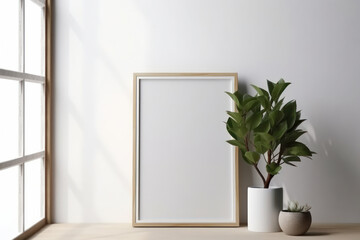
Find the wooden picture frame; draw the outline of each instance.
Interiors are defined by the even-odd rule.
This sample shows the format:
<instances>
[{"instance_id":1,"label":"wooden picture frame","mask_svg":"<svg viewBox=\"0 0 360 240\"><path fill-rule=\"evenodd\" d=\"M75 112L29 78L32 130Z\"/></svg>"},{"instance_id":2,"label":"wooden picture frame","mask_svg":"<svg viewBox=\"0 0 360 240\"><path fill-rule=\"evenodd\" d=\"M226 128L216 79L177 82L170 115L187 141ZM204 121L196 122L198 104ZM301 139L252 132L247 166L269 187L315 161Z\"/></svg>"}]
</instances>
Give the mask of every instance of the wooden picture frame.
<instances>
[{"instance_id":1,"label":"wooden picture frame","mask_svg":"<svg viewBox=\"0 0 360 240\"><path fill-rule=\"evenodd\" d=\"M224 91L233 92L237 90L238 82L236 73L134 73L133 79L134 83L133 168L133 226L235 226L239 226L239 202L238 149L225 142L231 138L226 131L224 122L227 118L226 111L235 111L235 105Z\"/></svg>"}]
</instances>

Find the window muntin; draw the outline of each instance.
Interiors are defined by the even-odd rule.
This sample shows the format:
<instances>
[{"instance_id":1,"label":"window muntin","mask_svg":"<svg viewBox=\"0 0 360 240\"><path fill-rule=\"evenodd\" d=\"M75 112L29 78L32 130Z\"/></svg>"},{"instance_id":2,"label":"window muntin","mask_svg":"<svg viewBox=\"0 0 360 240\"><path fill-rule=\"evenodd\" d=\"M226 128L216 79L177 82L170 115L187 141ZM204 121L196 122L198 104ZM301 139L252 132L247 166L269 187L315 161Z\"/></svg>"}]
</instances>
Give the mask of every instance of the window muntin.
<instances>
[{"instance_id":1,"label":"window muntin","mask_svg":"<svg viewBox=\"0 0 360 240\"><path fill-rule=\"evenodd\" d=\"M0 239L12 239L45 218L45 154L44 150L45 142L45 26L45 0L0 0L0 26L2 33L0 40L0 110L1 114L0 123L0 189L2 193L0 200Z\"/></svg>"}]
</instances>

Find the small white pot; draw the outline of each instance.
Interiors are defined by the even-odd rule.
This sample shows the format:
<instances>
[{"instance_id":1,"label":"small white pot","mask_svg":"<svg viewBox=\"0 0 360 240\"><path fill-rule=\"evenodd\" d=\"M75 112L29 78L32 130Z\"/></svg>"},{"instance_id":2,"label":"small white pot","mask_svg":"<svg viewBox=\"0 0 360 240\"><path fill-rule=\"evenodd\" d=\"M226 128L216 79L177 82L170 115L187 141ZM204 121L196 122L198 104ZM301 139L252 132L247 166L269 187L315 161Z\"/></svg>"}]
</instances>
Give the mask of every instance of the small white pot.
<instances>
[{"instance_id":1,"label":"small white pot","mask_svg":"<svg viewBox=\"0 0 360 240\"><path fill-rule=\"evenodd\" d=\"M279 214L283 207L283 189L279 187L269 187L268 189L262 188L256 188L248 187L248 230L256 232L277 232L281 231L278 221Z\"/></svg>"}]
</instances>

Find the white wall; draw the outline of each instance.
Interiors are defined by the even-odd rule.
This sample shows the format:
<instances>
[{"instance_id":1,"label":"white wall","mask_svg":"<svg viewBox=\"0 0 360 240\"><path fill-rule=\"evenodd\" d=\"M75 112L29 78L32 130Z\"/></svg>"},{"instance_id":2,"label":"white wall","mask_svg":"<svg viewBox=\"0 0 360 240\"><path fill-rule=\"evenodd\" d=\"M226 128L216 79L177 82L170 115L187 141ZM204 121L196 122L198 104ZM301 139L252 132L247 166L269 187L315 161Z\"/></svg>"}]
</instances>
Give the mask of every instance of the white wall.
<instances>
[{"instance_id":1,"label":"white wall","mask_svg":"<svg viewBox=\"0 0 360 240\"><path fill-rule=\"evenodd\" d=\"M63 0L55 2L55 56L55 111L54 194L55 202L54 213L56 222L131 222L132 136L132 72L238 72L240 87L244 90L250 83L266 87L266 79L276 81L281 77L293 83L285 93L289 100L295 98L308 121L304 126L310 133L304 139L317 154L313 160L304 160L297 168L285 167L279 176L275 177L273 184L284 186L287 197L311 204L314 222L360 222L360 135L359 124L360 114L358 110L360 83L360 1L328 0L245 0L171 0ZM241 167L241 220L246 222L246 187L260 182L255 172L242 162Z\"/></svg>"}]
</instances>

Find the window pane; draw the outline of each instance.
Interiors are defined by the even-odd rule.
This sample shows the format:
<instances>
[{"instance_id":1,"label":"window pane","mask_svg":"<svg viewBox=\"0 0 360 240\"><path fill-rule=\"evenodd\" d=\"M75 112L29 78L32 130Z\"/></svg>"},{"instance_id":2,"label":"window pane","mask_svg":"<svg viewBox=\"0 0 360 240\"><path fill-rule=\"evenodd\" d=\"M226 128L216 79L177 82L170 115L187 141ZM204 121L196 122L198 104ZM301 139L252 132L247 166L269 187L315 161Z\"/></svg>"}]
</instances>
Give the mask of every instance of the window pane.
<instances>
[{"instance_id":1,"label":"window pane","mask_svg":"<svg viewBox=\"0 0 360 240\"><path fill-rule=\"evenodd\" d=\"M44 75L44 61L45 57L44 48L44 31L43 8L37 4L30 0L25 0L25 72L38 75Z\"/></svg>"},{"instance_id":2,"label":"window pane","mask_svg":"<svg viewBox=\"0 0 360 240\"><path fill-rule=\"evenodd\" d=\"M0 239L12 239L20 233L19 230L19 167L18 166L5 169L0 171L0 206Z\"/></svg>"},{"instance_id":3,"label":"window pane","mask_svg":"<svg viewBox=\"0 0 360 240\"><path fill-rule=\"evenodd\" d=\"M0 142L0 162L10 160L19 156L19 92L19 82L11 80L0 79Z\"/></svg>"},{"instance_id":4,"label":"window pane","mask_svg":"<svg viewBox=\"0 0 360 240\"><path fill-rule=\"evenodd\" d=\"M26 155L37 152L43 150L44 142L44 117L43 110L44 112L43 95L43 84L29 82L25 82L25 153Z\"/></svg>"},{"instance_id":5,"label":"window pane","mask_svg":"<svg viewBox=\"0 0 360 240\"><path fill-rule=\"evenodd\" d=\"M25 174L24 172L25 180L24 178L25 184L24 183L25 193L25 204L24 208L25 212L24 214L25 220L25 230L29 228L43 218L44 218L44 190L43 183L44 185L43 162L42 158L25 163Z\"/></svg>"},{"instance_id":6,"label":"window pane","mask_svg":"<svg viewBox=\"0 0 360 240\"><path fill-rule=\"evenodd\" d=\"M13 0L0 0L0 29L1 33L0 42L0 68L5 69L19 71L19 60L20 62L19 53L19 1Z\"/></svg>"}]
</instances>

